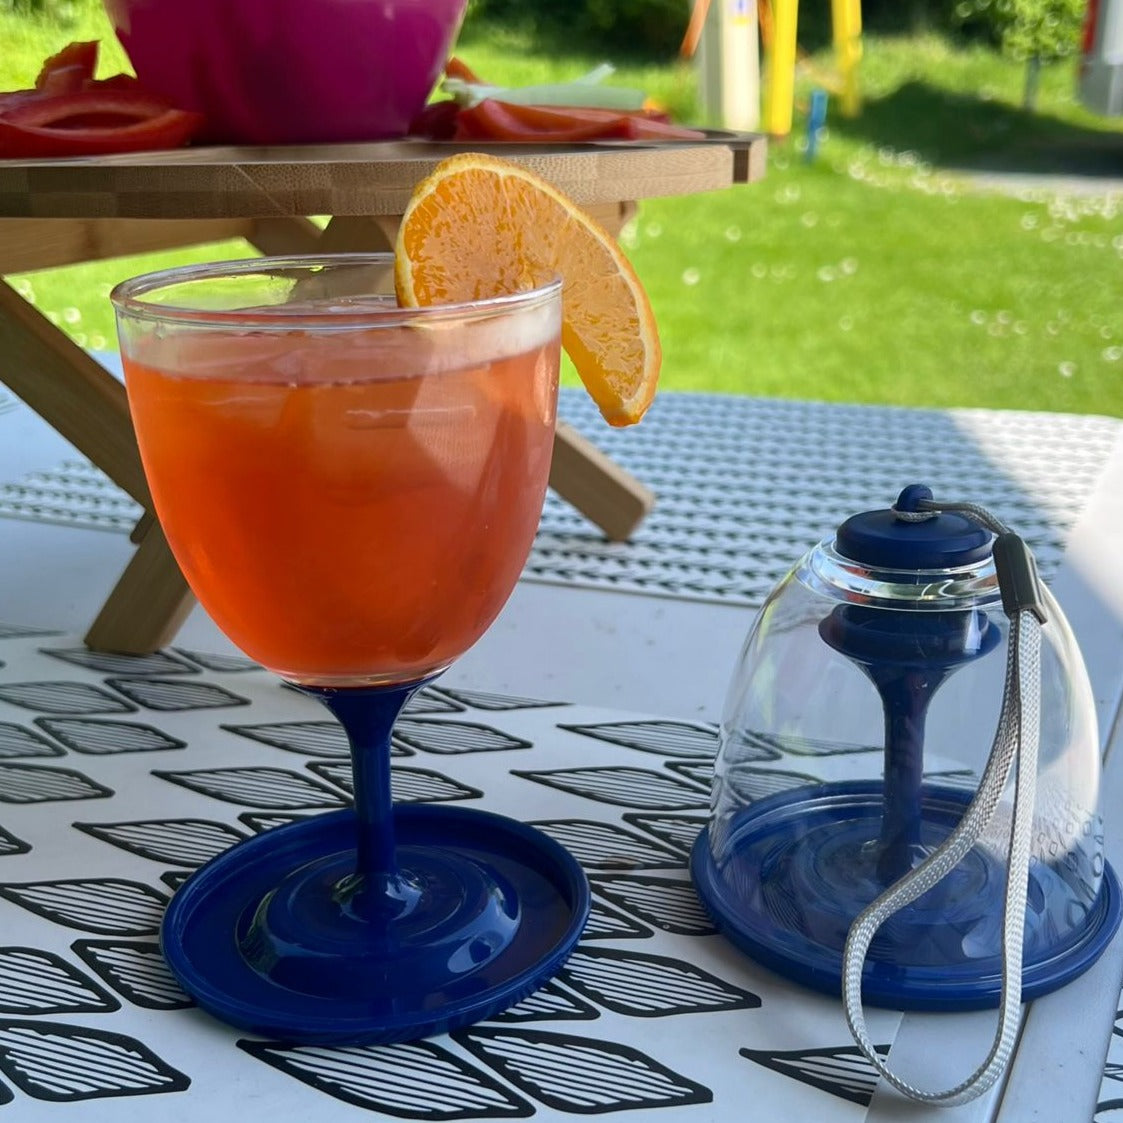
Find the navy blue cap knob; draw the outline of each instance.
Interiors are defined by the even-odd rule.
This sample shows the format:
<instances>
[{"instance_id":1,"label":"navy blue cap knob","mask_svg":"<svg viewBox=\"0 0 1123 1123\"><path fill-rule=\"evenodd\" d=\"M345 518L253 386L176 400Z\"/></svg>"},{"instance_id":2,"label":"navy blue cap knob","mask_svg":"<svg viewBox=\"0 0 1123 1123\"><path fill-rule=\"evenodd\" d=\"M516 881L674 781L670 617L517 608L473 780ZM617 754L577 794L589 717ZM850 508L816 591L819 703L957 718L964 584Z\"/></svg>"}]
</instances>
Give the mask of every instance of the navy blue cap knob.
<instances>
[{"instance_id":1,"label":"navy blue cap knob","mask_svg":"<svg viewBox=\"0 0 1123 1123\"><path fill-rule=\"evenodd\" d=\"M919 520L905 519L900 514L921 513L920 501L932 499L932 491L923 485L910 485L901 492L895 506L890 509L865 512L848 518L836 531L835 550L847 559L867 568L909 571L951 569L985 562L991 556L993 536L989 530L964 515L952 512L933 513Z\"/></svg>"}]
</instances>

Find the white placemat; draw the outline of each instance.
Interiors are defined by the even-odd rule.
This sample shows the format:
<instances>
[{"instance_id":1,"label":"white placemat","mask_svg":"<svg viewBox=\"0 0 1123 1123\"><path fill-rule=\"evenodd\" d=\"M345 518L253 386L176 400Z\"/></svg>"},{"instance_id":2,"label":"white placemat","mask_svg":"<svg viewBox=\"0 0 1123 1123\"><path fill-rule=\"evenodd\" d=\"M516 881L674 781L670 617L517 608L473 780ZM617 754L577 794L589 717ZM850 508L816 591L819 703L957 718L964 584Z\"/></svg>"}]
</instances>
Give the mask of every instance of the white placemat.
<instances>
[{"instance_id":1,"label":"white placemat","mask_svg":"<svg viewBox=\"0 0 1123 1123\"><path fill-rule=\"evenodd\" d=\"M343 737L318 706L245 661L176 649L138 658L89 653L73 636L0 628L0 1104L10 1102L20 1120L224 1120L403 1118L431 1120L567 1119L592 1113L666 1120L753 1119L862 1120L874 1087L873 1073L851 1043L838 1001L793 988L741 957L712 929L693 892L685 866L689 845L705 816L714 727L570 705L553 699L519 699L431 688L415 701L398 731L394 767L397 799L463 801L533 822L569 847L587 869L596 897L593 916L577 951L555 982L497 1019L429 1041L382 1047L293 1048L229 1029L192 1006L163 966L156 943L160 917L170 894L198 864L241 839L290 819L341 806L349 799ZM762 794L789 775L844 768L838 757L792 756L761 746ZM889 1047L900 1020L896 1012L870 1011L874 1041Z\"/></svg>"}]
</instances>

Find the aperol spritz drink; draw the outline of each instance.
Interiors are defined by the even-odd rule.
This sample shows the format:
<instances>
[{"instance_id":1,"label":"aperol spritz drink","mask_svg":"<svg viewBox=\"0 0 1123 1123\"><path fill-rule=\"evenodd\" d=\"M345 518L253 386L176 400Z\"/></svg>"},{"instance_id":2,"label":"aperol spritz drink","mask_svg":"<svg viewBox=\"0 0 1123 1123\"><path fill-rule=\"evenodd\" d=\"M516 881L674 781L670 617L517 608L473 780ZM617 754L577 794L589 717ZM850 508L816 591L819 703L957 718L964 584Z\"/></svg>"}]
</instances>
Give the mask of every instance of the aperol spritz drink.
<instances>
[{"instance_id":1,"label":"aperol spritz drink","mask_svg":"<svg viewBox=\"0 0 1123 1123\"><path fill-rule=\"evenodd\" d=\"M255 659L291 680L336 685L407 681L439 672L472 645L492 622L514 586L537 528L551 459L557 362L556 325L548 304L522 312L517 333L504 323L464 320L428 330L409 323L331 332L299 327L262 334L227 329L140 338L124 358L130 403L159 518L184 575L222 631ZM393 319L397 312L372 304L371 316ZM300 317L298 307L279 314Z\"/></svg>"},{"instance_id":2,"label":"aperol spritz drink","mask_svg":"<svg viewBox=\"0 0 1123 1123\"><path fill-rule=\"evenodd\" d=\"M326 705L343 725L351 745L356 808L279 828L235 846L198 871L175 895L165 918L161 941L171 969L203 1008L242 1027L293 1041L392 1041L412 1038L484 1017L524 997L553 973L579 937L590 902L584 876L571 856L539 831L480 809L392 804L389 732L404 703L479 638L499 612L515 585L536 531L551 462L559 360L560 284L478 301L405 310L391 297L393 259L387 255L340 255L191 266L133 279L114 290L129 401L156 513L187 580L218 626L248 655Z\"/></svg>"}]
</instances>

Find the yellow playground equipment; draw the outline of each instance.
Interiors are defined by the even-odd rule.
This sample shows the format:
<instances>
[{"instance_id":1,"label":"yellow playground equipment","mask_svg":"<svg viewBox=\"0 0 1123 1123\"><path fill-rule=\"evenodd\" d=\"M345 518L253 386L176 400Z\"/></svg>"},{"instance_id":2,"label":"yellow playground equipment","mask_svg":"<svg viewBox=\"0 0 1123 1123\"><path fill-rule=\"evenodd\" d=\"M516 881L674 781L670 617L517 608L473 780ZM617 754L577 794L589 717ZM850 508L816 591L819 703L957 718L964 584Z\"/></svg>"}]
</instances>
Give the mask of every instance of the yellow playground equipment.
<instances>
[{"instance_id":1,"label":"yellow playground equipment","mask_svg":"<svg viewBox=\"0 0 1123 1123\"><path fill-rule=\"evenodd\" d=\"M762 122L762 130L774 136L787 136L792 126L797 48L798 0L756 0L756 14L765 57ZM835 51L837 74L822 79L819 83L838 99L842 114L855 117L861 108L858 69L862 51L861 36L861 0L830 0L833 44ZM695 0L680 52L683 57L692 57L701 39L703 27L710 14L711 0ZM737 10L751 13L750 0L718 0L718 4L728 2Z\"/></svg>"},{"instance_id":2,"label":"yellow playground equipment","mask_svg":"<svg viewBox=\"0 0 1123 1123\"><path fill-rule=\"evenodd\" d=\"M773 136L787 136L792 126L797 46L798 0L759 0L761 36L766 58L762 119L762 130ZM858 67L861 56L861 0L831 0L832 37L836 58L837 76L833 81L826 79L820 83L838 98L842 114L855 117L861 108Z\"/></svg>"}]
</instances>

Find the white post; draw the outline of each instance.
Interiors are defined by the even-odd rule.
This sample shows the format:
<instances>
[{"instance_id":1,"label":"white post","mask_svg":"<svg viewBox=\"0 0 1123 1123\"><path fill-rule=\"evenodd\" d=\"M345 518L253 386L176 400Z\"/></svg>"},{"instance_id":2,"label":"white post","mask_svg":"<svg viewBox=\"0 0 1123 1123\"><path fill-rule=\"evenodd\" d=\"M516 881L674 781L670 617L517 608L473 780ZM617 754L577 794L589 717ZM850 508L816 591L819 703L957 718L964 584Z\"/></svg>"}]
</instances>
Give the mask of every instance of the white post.
<instances>
[{"instance_id":1,"label":"white post","mask_svg":"<svg viewBox=\"0 0 1123 1123\"><path fill-rule=\"evenodd\" d=\"M760 124L760 75L756 0L711 0L696 55L703 115L706 123L719 127L749 131L758 129Z\"/></svg>"}]
</instances>

